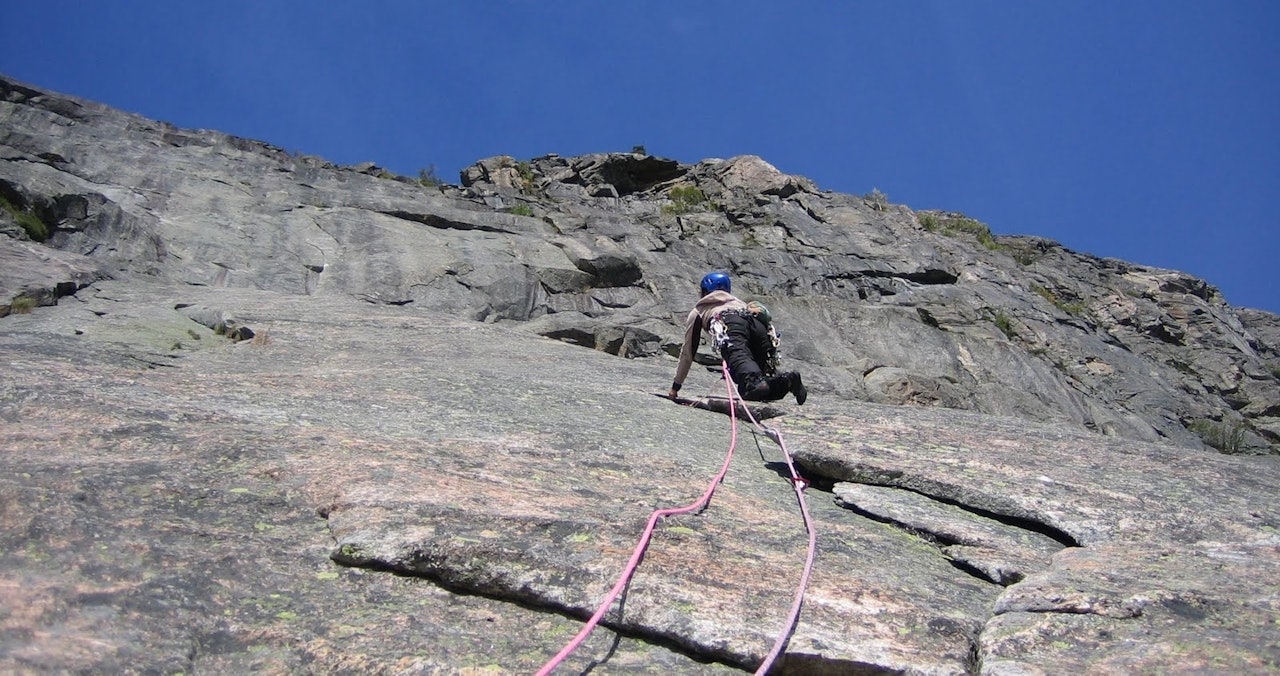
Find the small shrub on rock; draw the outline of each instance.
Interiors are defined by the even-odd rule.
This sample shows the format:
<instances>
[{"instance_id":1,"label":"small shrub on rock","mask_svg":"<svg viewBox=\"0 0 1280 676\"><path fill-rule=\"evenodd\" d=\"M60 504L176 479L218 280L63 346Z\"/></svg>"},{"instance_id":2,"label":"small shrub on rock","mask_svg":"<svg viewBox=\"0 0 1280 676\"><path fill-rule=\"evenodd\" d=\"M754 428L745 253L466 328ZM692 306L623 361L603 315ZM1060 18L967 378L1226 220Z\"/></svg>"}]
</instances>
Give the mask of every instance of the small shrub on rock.
<instances>
[{"instance_id":1,"label":"small shrub on rock","mask_svg":"<svg viewBox=\"0 0 1280 676\"><path fill-rule=\"evenodd\" d=\"M524 191L529 192L533 191L535 175L532 165L526 161L519 161L516 166L517 172L521 179Z\"/></svg>"},{"instance_id":2,"label":"small shrub on rock","mask_svg":"<svg viewBox=\"0 0 1280 676\"><path fill-rule=\"evenodd\" d=\"M663 209L664 213L675 214L683 214L702 209L707 201L705 193L695 186L687 185L670 188L668 195L672 202L670 205L664 205Z\"/></svg>"},{"instance_id":3,"label":"small shrub on rock","mask_svg":"<svg viewBox=\"0 0 1280 676\"><path fill-rule=\"evenodd\" d=\"M425 187L434 187L442 185L443 181L438 177L435 165L430 165L426 168L420 169L418 173L418 183Z\"/></svg>"},{"instance_id":4,"label":"small shrub on rock","mask_svg":"<svg viewBox=\"0 0 1280 676\"><path fill-rule=\"evenodd\" d=\"M873 188L871 192L864 194L862 198L866 204L876 211L882 211L886 210L889 204L888 196L877 188Z\"/></svg>"},{"instance_id":5,"label":"small shrub on rock","mask_svg":"<svg viewBox=\"0 0 1280 676\"><path fill-rule=\"evenodd\" d=\"M1082 301L1065 301L1052 291L1044 287L1037 284L1031 284L1031 290L1035 293L1048 301L1061 311L1074 316L1080 316L1085 312L1086 306Z\"/></svg>"},{"instance_id":6,"label":"small shrub on rock","mask_svg":"<svg viewBox=\"0 0 1280 676\"><path fill-rule=\"evenodd\" d=\"M987 225L979 221L960 214L942 214L929 212L918 216L919 222L924 229L930 232L935 232L950 237L972 236L984 247L995 252L1007 248L997 241Z\"/></svg>"},{"instance_id":7,"label":"small shrub on rock","mask_svg":"<svg viewBox=\"0 0 1280 676\"><path fill-rule=\"evenodd\" d=\"M1188 429L1197 434L1207 445L1227 454L1234 454L1239 452L1243 443L1245 428L1241 422L1216 421L1205 419L1198 419L1187 425Z\"/></svg>"},{"instance_id":8,"label":"small shrub on rock","mask_svg":"<svg viewBox=\"0 0 1280 676\"><path fill-rule=\"evenodd\" d=\"M4 197L0 195L0 208L4 208L33 241L42 242L48 239L50 233L46 225L34 211L17 207Z\"/></svg>"}]
</instances>

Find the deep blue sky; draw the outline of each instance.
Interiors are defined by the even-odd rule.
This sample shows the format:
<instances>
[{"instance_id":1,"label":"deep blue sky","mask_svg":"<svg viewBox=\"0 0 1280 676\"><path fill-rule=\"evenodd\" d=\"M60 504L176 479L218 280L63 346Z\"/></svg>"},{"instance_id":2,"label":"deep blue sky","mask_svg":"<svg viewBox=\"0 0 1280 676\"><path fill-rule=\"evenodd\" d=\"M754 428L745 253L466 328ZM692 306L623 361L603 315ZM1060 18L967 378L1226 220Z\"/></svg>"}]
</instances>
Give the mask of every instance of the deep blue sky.
<instances>
[{"instance_id":1,"label":"deep blue sky","mask_svg":"<svg viewBox=\"0 0 1280 676\"><path fill-rule=\"evenodd\" d=\"M1047 236L1079 251L1189 272L1221 288L1230 303L1280 312L1280 285L1275 280L1280 232L1280 2L1155 0L794 2L727 0L616 2L505 0L481 2L228 1L224 2L5 0L0 5L0 72L35 85L98 101L180 126L221 130L345 164L369 160L407 176L431 165L451 183L461 168L490 155L534 156L645 149L680 161L758 154L785 172L807 176L824 189L861 194L878 187L895 203L965 212L1000 233Z\"/></svg>"}]
</instances>

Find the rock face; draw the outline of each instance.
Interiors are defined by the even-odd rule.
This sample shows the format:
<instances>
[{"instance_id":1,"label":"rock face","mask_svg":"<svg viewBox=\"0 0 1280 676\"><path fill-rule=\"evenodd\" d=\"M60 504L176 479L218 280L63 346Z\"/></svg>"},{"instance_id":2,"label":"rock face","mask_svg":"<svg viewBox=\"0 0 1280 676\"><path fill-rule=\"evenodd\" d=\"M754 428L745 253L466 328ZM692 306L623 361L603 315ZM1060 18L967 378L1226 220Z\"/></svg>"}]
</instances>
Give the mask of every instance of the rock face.
<instances>
[{"instance_id":1,"label":"rock face","mask_svg":"<svg viewBox=\"0 0 1280 676\"><path fill-rule=\"evenodd\" d=\"M367 166L347 168L217 132L184 130L0 78L0 357L7 366L0 390L0 670L532 672L558 651L615 581L650 510L692 502L721 464L730 441L728 417L651 396L668 385L692 285L709 268L730 271L738 294L766 302L783 332L784 363L805 373L810 403L756 409L783 433L803 473L820 547L802 613L779 667L780 672L1008 673L1090 671L1262 671L1280 669L1280 515L1273 499L1280 489L1280 319L1228 305L1208 283L1177 272L1085 256L1039 238L993 237L976 220L824 191L753 156L686 164L640 154L485 159L462 172L461 185L426 185ZM729 672L758 666L783 626L804 560L806 537L776 444L742 424L730 473L705 511L664 521L623 601L561 671ZM718 392L715 376L695 372L687 391Z\"/></svg>"},{"instance_id":2,"label":"rock face","mask_svg":"<svg viewBox=\"0 0 1280 676\"><path fill-rule=\"evenodd\" d=\"M756 156L689 164L636 154L484 160L462 172L463 186L430 186L365 167L349 169L216 132L185 130L5 81L0 190L15 212L37 215L51 233L42 250L80 254L91 259L58 274L5 289L4 303L23 295L43 303L97 278L99 269L131 270L171 282L310 295L339 294L482 321L523 323L524 329L628 357L647 357L674 350L693 281L712 268L732 272L738 291L768 303L787 335L787 353L830 395L882 403L932 405L1077 425L1106 435L1195 446L1207 441L1227 452L1274 453L1280 440L1280 320L1271 314L1232 308L1208 283L1177 272L1086 256L1036 238L991 236L980 223L956 214L915 211L883 201L821 191L804 178L785 176ZM21 254L19 239L4 238L6 262Z\"/></svg>"}]
</instances>

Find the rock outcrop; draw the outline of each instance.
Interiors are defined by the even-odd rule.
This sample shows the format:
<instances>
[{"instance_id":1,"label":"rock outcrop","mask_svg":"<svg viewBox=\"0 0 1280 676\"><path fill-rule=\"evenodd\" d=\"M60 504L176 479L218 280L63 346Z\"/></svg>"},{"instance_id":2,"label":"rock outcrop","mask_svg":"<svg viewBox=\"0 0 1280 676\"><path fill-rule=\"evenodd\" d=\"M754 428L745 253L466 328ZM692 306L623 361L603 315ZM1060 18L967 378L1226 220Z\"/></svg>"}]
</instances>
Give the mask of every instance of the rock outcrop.
<instances>
[{"instance_id":1,"label":"rock outcrop","mask_svg":"<svg viewBox=\"0 0 1280 676\"><path fill-rule=\"evenodd\" d=\"M979 222L954 213L918 212L877 199L824 192L803 178L784 175L756 156L687 164L636 154L484 160L462 172L463 186L429 186L381 171L349 169L216 132L184 130L6 81L1 192L15 212L36 215L50 231L45 248L88 256L87 269L6 290L3 302L22 295L42 303L96 278L98 267L137 271L176 283L261 289L308 295L335 293L485 321L523 322L528 330L634 358L673 350L692 281L712 267L733 272L739 290L769 304L788 333L788 353L831 395L884 403L937 405L1042 421L1065 421L1107 435L1196 446L1207 440L1227 452L1274 453L1280 440L1280 374L1276 316L1233 308L1207 282L1176 272L1075 253L1047 240L992 236ZM9 260L20 240L4 238Z\"/></svg>"},{"instance_id":2,"label":"rock outcrop","mask_svg":"<svg viewBox=\"0 0 1280 676\"><path fill-rule=\"evenodd\" d=\"M783 331L783 360L804 372L811 401L768 409L805 475L820 548L802 615L779 669L786 672L1006 673L1088 671L1259 671L1280 669L1280 515L1273 499L1280 487L1280 318L1230 306L1210 284L1181 273L1079 254L1037 237L995 237L969 217L829 192L751 156L686 164L641 154L485 159L462 172L461 185L428 185L367 166L348 168L216 132L186 130L0 78L0 355L8 373L0 382L0 670L531 672L556 652L612 584L650 510L692 501L722 463L729 418L651 396L668 385L692 284L709 268L732 272L738 293L767 303ZM563 670L717 673L755 668L783 626L804 557L805 533L774 442L744 427L728 478L704 512L665 521L622 603ZM687 389L717 392L714 375L696 373Z\"/></svg>"}]
</instances>

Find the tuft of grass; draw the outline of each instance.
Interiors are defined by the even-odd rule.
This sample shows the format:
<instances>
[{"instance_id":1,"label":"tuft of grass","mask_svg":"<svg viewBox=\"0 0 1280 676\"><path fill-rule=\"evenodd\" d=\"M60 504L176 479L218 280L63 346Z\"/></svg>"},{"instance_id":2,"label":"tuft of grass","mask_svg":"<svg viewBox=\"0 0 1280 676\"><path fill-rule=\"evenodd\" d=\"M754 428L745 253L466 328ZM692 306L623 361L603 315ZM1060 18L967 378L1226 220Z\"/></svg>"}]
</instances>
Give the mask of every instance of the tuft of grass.
<instances>
[{"instance_id":1,"label":"tuft of grass","mask_svg":"<svg viewBox=\"0 0 1280 676\"><path fill-rule=\"evenodd\" d=\"M1204 419L1197 419L1188 424L1187 428L1198 435L1206 444L1226 454L1235 454L1239 452L1244 440L1245 427L1243 423L1236 421L1229 422Z\"/></svg>"},{"instance_id":2,"label":"tuft of grass","mask_svg":"<svg viewBox=\"0 0 1280 676\"><path fill-rule=\"evenodd\" d=\"M707 200L705 193L695 186L689 185L671 187L667 195L673 203L663 206L663 212L670 214L685 214L697 210L701 210L705 208Z\"/></svg>"},{"instance_id":3,"label":"tuft of grass","mask_svg":"<svg viewBox=\"0 0 1280 676\"><path fill-rule=\"evenodd\" d=\"M513 206L507 210L507 212L516 215L533 217L534 213L530 206L526 204L521 203Z\"/></svg>"},{"instance_id":4,"label":"tuft of grass","mask_svg":"<svg viewBox=\"0 0 1280 676\"><path fill-rule=\"evenodd\" d=\"M957 237L966 236L973 237L985 248L995 251L1003 250L1007 247L997 242L987 225L977 220L961 215L945 215L933 213L926 213L918 217L920 225L930 232L935 232L950 237Z\"/></svg>"},{"instance_id":5,"label":"tuft of grass","mask_svg":"<svg viewBox=\"0 0 1280 676\"><path fill-rule=\"evenodd\" d=\"M1057 296L1052 290L1037 284L1031 284L1031 290L1038 295L1044 298L1060 310L1070 315L1077 316L1084 314L1087 305L1082 301L1065 301Z\"/></svg>"},{"instance_id":6,"label":"tuft of grass","mask_svg":"<svg viewBox=\"0 0 1280 676\"><path fill-rule=\"evenodd\" d=\"M48 227L33 210L19 208L4 197L0 195L0 207L7 211L32 240L40 242L46 241L50 235Z\"/></svg>"},{"instance_id":7,"label":"tuft of grass","mask_svg":"<svg viewBox=\"0 0 1280 676\"><path fill-rule=\"evenodd\" d=\"M26 296L18 296L11 301L10 308L10 313L15 314L28 314L36 307L37 303L34 298Z\"/></svg>"},{"instance_id":8,"label":"tuft of grass","mask_svg":"<svg viewBox=\"0 0 1280 676\"><path fill-rule=\"evenodd\" d=\"M522 181L524 191L529 192L533 191L535 175L531 164L527 161L519 161L516 166L517 172Z\"/></svg>"},{"instance_id":9,"label":"tuft of grass","mask_svg":"<svg viewBox=\"0 0 1280 676\"><path fill-rule=\"evenodd\" d=\"M945 227L948 232L943 233L955 236L949 233L960 233L970 235L976 238L979 243L991 250L996 250L1001 247L995 240L987 225L971 218L963 217L955 219L950 219Z\"/></svg>"},{"instance_id":10,"label":"tuft of grass","mask_svg":"<svg viewBox=\"0 0 1280 676\"><path fill-rule=\"evenodd\" d=\"M996 309L993 314L993 321L998 329L1002 331L1006 337L1012 339L1016 336L1016 332L1013 327L1011 318L1001 309Z\"/></svg>"}]
</instances>

